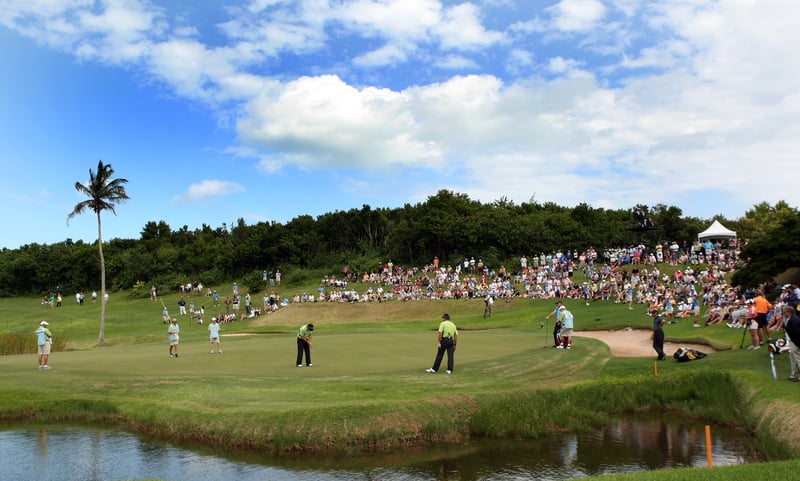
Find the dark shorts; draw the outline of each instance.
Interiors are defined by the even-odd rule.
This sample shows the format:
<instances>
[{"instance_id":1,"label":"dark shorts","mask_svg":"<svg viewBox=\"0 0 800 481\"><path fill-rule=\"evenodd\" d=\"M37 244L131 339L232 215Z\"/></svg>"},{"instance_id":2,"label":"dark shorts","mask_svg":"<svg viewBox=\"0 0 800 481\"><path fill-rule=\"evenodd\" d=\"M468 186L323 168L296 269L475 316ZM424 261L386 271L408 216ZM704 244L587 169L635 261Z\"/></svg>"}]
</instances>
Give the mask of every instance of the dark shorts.
<instances>
[{"instance_id":1,"label":"dark shorts","mask_svg":"<svg viewBox=\"0 0 800 481\"><path fill-rule=\"evenodd\" d=\"M766 313L758 313L755 319L757 323L759 328L766 328L767 324L767 317Z\"/></svg>"}]
</instances>

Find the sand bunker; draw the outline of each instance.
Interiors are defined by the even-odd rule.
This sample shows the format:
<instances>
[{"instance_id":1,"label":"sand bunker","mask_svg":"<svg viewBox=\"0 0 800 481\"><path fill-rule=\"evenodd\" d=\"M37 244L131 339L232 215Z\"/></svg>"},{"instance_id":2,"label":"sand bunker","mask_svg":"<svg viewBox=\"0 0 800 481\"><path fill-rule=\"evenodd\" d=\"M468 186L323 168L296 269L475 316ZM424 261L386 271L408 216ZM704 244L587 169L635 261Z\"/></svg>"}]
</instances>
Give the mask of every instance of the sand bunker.
<instances>
[{"instance_id":1,"label":"sand bunker","mask_svg":"<svg viewBox=\"0 0 800 481\"><path fill-rule=\"evenodd\" d=\"M655 356L655 352L652 346L652 331L644 330L624 329L626 330L604 331L574 331L574 337L586 337L600 340L608 345L612 354L619 357L634 357ZM680 347L696 349L707 353L716 351L708 345L702 345L682 343L675 343L666 341L664 345L664 351L669 357Z\"/></svg>"}]
</instances>

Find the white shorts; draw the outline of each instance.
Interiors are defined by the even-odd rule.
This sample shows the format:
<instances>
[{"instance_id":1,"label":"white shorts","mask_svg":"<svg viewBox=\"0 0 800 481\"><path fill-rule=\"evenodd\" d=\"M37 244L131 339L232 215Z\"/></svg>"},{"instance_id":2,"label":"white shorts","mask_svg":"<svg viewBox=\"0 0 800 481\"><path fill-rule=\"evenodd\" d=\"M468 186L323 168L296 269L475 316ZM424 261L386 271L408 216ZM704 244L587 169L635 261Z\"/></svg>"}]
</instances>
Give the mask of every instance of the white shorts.
<instances>
[{"instance_id":1,"label":"white shorts","mask_svg":"<svg viewBox=\"0 0 800 481\"><path fill-rule=\"evenodd\" d=\"M51 348L51 343L50 341L46 341L44 345L38 345L38 355L49 355Z\"/></svg>"}]
</instances>

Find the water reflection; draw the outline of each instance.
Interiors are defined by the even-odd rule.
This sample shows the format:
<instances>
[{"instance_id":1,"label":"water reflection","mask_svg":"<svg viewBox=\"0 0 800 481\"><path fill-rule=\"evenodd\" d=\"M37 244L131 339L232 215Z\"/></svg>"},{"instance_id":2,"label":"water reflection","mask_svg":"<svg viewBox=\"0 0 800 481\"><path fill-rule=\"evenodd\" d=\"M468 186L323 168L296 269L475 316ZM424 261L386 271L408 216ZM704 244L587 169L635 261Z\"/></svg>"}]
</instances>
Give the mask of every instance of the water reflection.
<instances>
[{"instance_id":1,"label":"water reflection","mask_svg":"<svg viewBox=\"0 0 800 481\"><path fill-rule=\"evenodd\" d=\"M669 424L660 420L618 422L601 431L590 435L567 434L559 438L533 442L487 441L454 446L397 451L385 455L356 457L320 456L267 457L250 453L216 453L201 449L181 449L157 440L141 438L124 432L106 429L58 427L16 427L0 432L0 471L4 480L105 481L115 479L160 478L174 480L324 480L450 481L509 480L559 480L603 474L686 466L705 466L705 434L703 425ZM761 459L750 438L741 433L715 428L713 432L713 460L715 466L757 461Z\"/></svg>"}]
</instances>

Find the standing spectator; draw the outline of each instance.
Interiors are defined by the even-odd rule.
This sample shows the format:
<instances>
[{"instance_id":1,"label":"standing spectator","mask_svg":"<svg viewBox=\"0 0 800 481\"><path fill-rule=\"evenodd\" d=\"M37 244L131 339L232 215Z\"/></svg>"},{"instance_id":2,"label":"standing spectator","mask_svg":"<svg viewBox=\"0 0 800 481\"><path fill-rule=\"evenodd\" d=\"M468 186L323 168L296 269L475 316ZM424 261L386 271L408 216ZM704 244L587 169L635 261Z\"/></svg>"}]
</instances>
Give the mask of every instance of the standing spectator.
<instances>
[{"instance_id":1,"label":"standing spectator","mask_svg":"<svg viewBox=\"0 0 800 481\"><path fill-rule=\"evenodd\" d=\"M756 296L753 301L756 311L756 319L758 326L759 344L763 344L767 338L769 340L769 334L767 330L768 318L768 314L773 308L772 304L764 297L762 290L758 290Z\"/></svg>"},{"instance_id":2,"label":"standing spectator","mask_svg":"<svg viewBox=\"0 0 800 481\"><path fill-rule=\"evenodd\" d=\"M493 317L493 309L494 299L492 294L491 292L486 295L486 296L484 300L485 301L485 305L484 318L487 317L487 312L489 317Z\"/></svg>"},{"instance_id":3,"label":"standing spectator","mask_svg":"<svg viewBox=\"0 0 800 481\"><path fill-rule=\"evenodd\" d=\"M574 323L574 319L573 315L570 311L566 310L566 306L562 306L558 307L561 312L562 325L561 332L561 338L562 344L557 348L571 349L571 338L573 330Z\"/></svg>"},{"instance_id":4,"label":"standing spectator","mask_svg":"<svg viewBox=\"0 0 800 481\"><path fill-rule=\"evenodd\" d=\"M93 305L96 302L97 298L97 292L95 291L93 291L91 295Z\"/></svg>"},{"instance_id":5,"label":"standing spectator","mask_svg":"<svg viewBox=\"0 0 800 481\"><path fill-rule=\"evenodd\" d=\"M700 302L698 296L693 296L692 299L691 310L691 314L693 317L693 327L700 327L699 321L700 311Z\"/></svg>"},{"instance_id":6,"label":"standing spectator","mask_svg":"<svg viewBox=\"0 0 800 481\"><path fill-rule=\"evenodd\" d=\"M36 331L38 348L38 370L47 370L52 368L48 365L49 360L49 355L52 343L52 334L48 328L49 323L46 321L41 321L40 326Z\"/></svg>"},{"instance_id":7,"label":"standing spectator","mask_svg":"<svg viewBox=\"0 0 800 481\"><path fill-rule=\"evenodd\" d=\"M168 339L170 344L169 351L169 356L177 358L178 356L178 351L179 335L180 329L176 318L172 318L174 319L170 319L170 324L168 328Z\"/></svg>"},{"instance_id":8,"label":"standing spectator","mask_svg":"<svg viewBox=\"0 0 800 481\"><path fill-rule=\"evenodd\" d=\"M305 358L307 367L312 367L311 354L312 339L314 327L313 323L302 325L299 329L297 337L297 353L296 364L298 368L302 367L303 355L305 355Z\"/></svg>"},{"instance_id":9,"label":"standing spectator","mask_svg":"<svg viewBox=\"0 0 800 481\"><path fill-rule=\"evenodd\" d=\"M673 322L674 311L674 307L675 301L669 292L665 297L665 311L667 315L667 324L672 324Z\"/></svg>"},{"instance_id":10,"label":"standing spectator","mask_svg":"<svg viewBox=\"0 0 800 481\"><path fill-rule=\"evenodd\" d=\"M456 325L450 319L450 315L446 312L442 317L443 321L439 324L437 343L437 352L433 366L425 371L429 373L434 373L438 372L440 366L445 352L447 352L447 374L451 374L454 369L454 354L457 345L458 333Z\"/></svg>"},{"instance_id":11,"label":"standing spectator","mask_svg":"<svg viewBox=\"0 0 800 481\"><path fill-rule=\"evenodd\" d=\"M179 310L179 315L185 315L187 314L186 309L186 302L182 296L178 302Z\"/></svg>"},{"instance_id":12,"label":"standing spectator","mask_svg":"<svg viewBox=\"0 0 800 481\"><path fill-rule=\"evenodd\" d=\"M222 355L222 351L220 345L220 325L219 325L216 317L212 317L211 322L208 327L210 335L211 354L215 353L214 352L214 344L216 343L218 353Z\"/></svg>"},{"instance_id":13,"label":"standing spectator","mask_svg":"<svg viewBox=\"0 0 800 481\"><path fill-rule=\"evenodd\" d=\"M277 287L280 287L281 283L281 272L278 270L276 270L275 277L275 279Z\"/></svg>"},{"instance_id":14,"label":"standing spectator","mask_svg":"<svg viewBox=\"0 0 800 481\"><path fill-rule=\"evenodd\" d=\"M755 350L760 348L759 341L759 328L757 318L757 312L753 299L748 299L746 302L747 311L746 318L746 327L749 331L751 339L751 345L746 349L751 350Z\"/></svg>"},{"instance_id":15,"label":"standing spectator","mask_svg":"<svg viewBox=\"0 0 800 481\"><path fill-rule=\"evenodd\" d=\"M167 309L166 306L163 306L162 312L163 324L166 325L170 321L170 317Z\"/></svg>"},{"instance_id":16,"label":"standing spectator","mask_svg":"<svg viewBox=\"0 0 800 481\"><path fill-rule=\"evenodd\" d=\"M551 316L555 315L556 319L553 332L554 347L558 348L561 344L562 315L563 311L560 309L563 305L561 300L557 300L555 304L555 309L544 318L548 321Z\"/></svg>"},{"instance_id":17,"label":"standing spectator","mask_svg":"<svg viewBox=\"0 0 800 481\"><path fill-rule=\"evenodd\" d=\"M798 296L791 284L787 284L783 286L782 302L792 307L796 310L798 303Z\"/></svg>"},{"instance_id":18,"label":"standing spectator","mask_svg":"<svg viewBox=\"0 0 800 481\"><path fill-rule=\"evenodd\" d=\"M665 336L663 328L665 322L660 314L657 306L653 306L651 309L651 314L653 317L653 347L657 354L657 360L660 361L666 358L664 351L664 342Z\"/></svg>"},{"instance_id":19,"label":"standing spectator","mask_svg":"<svg viewBox=\"0 0 800 481\"><path fill-rule=\"evenodd\" d=\"M785 330L786 334L789 339L789 353L791 369L791 373L788 379L794 382L800 382L800 318L797 314L795 308L789 305L784 305L783 310L785 320Z\"/></svg>"},{"instance_id":20,"label":"standing spectator","mask_svg":"<svg viewBox=\"0 0 800 481\"><path fill-rule=\"evenodd\" d=\"M238 283L236 283L234 282L232 290L233 291L233 295L234 297L239 295L239 290Z\"/></svg>"}]
</instances>

